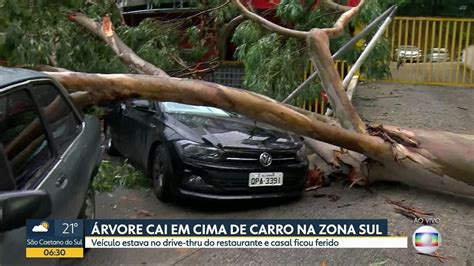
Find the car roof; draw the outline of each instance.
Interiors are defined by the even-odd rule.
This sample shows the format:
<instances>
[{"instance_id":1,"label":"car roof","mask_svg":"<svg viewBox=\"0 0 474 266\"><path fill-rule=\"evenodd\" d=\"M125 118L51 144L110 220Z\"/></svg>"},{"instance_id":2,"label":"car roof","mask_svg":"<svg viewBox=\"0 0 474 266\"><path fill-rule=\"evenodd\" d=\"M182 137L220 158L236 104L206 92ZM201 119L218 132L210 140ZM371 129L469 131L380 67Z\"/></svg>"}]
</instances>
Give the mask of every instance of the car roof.
<instances>
[{"instance_id":1,"label":"car roof","mask_svg":"<svg viewBox=\"0 0 474 266\"><path fill-rule=\"evenodd\" d=\"M17 68L11 68L1 67L0 65L0 91L4 88L10 85L21 82L26 80L40 78L49 78L49 76L41 72L31 70L27 69Z\"/></svg>"}]
</instances>

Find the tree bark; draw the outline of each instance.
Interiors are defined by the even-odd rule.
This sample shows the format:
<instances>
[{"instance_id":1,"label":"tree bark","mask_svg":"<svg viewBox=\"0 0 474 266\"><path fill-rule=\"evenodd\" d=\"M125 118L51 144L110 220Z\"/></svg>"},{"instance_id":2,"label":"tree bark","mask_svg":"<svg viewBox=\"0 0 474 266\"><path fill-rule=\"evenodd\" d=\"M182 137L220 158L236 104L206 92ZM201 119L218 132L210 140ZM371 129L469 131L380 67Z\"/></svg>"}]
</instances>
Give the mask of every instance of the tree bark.
<instances>
[{"instance_id":1,"label":"tree bark","mask_svg":"<svg viewBox=\"0 0 474 266\"><path fill-rule=\"evenodd\" d=\"M331 57L331 53L329 49L329 40L327 35L321 29L312 29L307 37L307 43L309 50L309 54L313 64L318 68L323 87L327 94L332 107L339 121L343 127L360 133L366 133L365 126L352 104L345 91L337 70Z\"/></svg>"},{"instance_id":2,"label":"tree bark","mask_svg":"<svg viewBox=\"0 0 474 266\"><path fill-rule=\"evenodd\" d=\"M134 98L143 98L161 101L171 101L197 105L207 105L242 114L260 121L282 128L295 128L294 132L362 153L369 151L375 151L389 148L389 145L379 138L366 135L362 135L340 128L329 125L323 122L311 119L269 98L249 91L237 89L203 81L174 78L164 78L146 75L120 74L91 74L71 72L45 72L62 84L72 92L83 91L88 91L93 99L105 101L113 101Z\"/></svg>"}]
</instances>

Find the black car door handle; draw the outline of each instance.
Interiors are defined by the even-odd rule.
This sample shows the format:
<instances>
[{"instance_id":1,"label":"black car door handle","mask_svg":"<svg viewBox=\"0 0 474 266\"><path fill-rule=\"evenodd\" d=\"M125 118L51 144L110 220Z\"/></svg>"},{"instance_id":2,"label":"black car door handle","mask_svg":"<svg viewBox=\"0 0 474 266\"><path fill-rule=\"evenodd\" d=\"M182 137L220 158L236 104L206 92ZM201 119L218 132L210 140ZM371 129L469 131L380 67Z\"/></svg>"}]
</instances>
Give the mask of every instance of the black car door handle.
<instances>
[{"instance_id":1,"label":"black car door handle","mask_svg":"<svg viewBox=\"0 0 474 266\"><path fill-rule=\"evenodd\" d=\"M56 184L57 187L59 187L64 184L64 183L66 180L66 176L65 174L61 174L57 179Z\"/></svg>"}]
</instances>

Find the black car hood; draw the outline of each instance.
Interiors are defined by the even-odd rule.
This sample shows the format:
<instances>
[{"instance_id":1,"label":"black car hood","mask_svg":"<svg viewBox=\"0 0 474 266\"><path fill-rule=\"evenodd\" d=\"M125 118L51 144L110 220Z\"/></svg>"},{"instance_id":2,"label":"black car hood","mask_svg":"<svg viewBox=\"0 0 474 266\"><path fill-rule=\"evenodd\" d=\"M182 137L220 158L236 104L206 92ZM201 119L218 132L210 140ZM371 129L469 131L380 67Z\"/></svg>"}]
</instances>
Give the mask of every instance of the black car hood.
<instances>
[{"instance_id":1,"label":"black car hood","mask_svg":"<svg viewBox=\"0 0 474 266\"><path fill-rule=\"evenodd\" d=\"M301 137L285 132L279 130L269 125L257 122L241 116L233 116L229 117L223 116L209 116L185 114L167 114L166 124L177 132L182 138L191 140L200 143L206 143L223 148L247 148L267 150L268 149L294 149L299 147L303 144Z\"/></svg>"}]
</instances>

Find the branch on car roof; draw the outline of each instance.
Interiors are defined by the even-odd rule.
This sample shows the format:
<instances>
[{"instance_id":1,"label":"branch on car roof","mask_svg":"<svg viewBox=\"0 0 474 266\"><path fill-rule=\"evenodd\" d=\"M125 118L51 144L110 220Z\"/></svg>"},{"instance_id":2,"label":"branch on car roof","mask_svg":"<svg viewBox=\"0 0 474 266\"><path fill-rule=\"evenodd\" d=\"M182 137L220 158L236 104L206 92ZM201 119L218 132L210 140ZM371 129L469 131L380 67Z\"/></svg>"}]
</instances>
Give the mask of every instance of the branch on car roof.
<instances>
[{"instance_id":1,"label":"branch on car roof","mask_svg":"<svg viewBox=\"0 0 474 266\"><path fill-rule=\"evenodd\" d=\"M367 134L361 134L308 117L276 101L256 93L198 80L130 74L92 74L72 72L45 72L73 92L84 91L90 93L80 97L112 101L133 98L141 98L159 101L172 101L186 104L211 106L238 113L261 122L307 137L356 152L355 154L340 149L336 150L329 145L337 162L352 166L348 175L352 183L365 183L376 180L386 180L399 181L435 190L474 198L474 171L471 158L464 155L472 153L474 136L464 135L438 131L406 129L384 125L370 126Z\"/></svg>"},{"instance_id":2,"label":"branch on car roof","mask_svg":"<svg viewBox=\"0 0 474 266\"><path fill-rule=\"evenodd\" d=\"M311 120L307 117L267 97L251 92L202 81L167 77L160 77L145 75L119 74L92 74L72 72L53 72L48 74L60 82L71 91L88 91L96 98L110 101L119 99L136 98L145 98L160 101L174 101L188 104L212 106L226 110L236 112L269 124L277 125L281 128L294 127L296 133L337 145L341 144L345 148L362 152L368 147L374 148L378 145L386 145L367 135L359 136L358 134L315 120Z\"/></svg>"}]
</instances>

